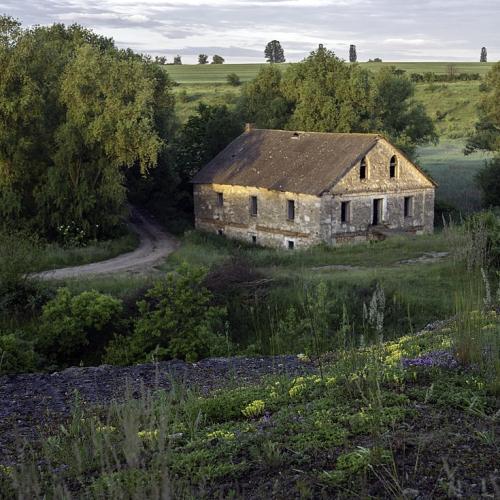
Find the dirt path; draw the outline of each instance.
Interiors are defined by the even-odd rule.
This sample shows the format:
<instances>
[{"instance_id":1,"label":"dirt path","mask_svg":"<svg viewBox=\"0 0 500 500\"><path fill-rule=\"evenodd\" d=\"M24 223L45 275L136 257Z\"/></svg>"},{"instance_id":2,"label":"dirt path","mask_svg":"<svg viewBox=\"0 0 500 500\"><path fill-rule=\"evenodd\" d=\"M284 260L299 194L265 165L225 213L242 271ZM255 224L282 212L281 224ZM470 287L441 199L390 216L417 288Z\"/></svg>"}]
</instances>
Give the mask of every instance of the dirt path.
<instances>
[{"instance_id":1,"label":"dirt path","mask_svg":"<svg viewBox=\"0 0 500 500\"><path fill-rule=\"evenodd\" d=\"M139 235L140 243L137 249L133 251L108 260L98 262L80 266L63 268L36 273L35 277L47 280L54 280L72 278L102 274L108 274L133 271L138 272L150 269L175 250L179 244L177 239L163 230L159 225L136 209L132 209L131 228Z\"/></svg>"}]
</instances>

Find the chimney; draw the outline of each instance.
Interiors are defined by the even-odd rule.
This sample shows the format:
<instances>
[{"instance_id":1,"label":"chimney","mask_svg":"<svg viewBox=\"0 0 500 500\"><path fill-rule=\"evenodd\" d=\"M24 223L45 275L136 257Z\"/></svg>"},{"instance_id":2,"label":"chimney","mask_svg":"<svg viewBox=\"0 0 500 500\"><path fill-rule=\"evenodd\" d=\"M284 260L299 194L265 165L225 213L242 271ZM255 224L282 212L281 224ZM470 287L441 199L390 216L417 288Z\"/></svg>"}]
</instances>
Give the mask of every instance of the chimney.
<instances>
[{"instance_id":1,"label":"chimney","mask_svg":"<svg viewBox=\"0 0 500 500\"><path fill-rule=\"evenodd\" d=\"M249 132L253 130L255 128L255 124L253 123L246 123L245 126L245 132Z\"/></svg>"}]
</instances>

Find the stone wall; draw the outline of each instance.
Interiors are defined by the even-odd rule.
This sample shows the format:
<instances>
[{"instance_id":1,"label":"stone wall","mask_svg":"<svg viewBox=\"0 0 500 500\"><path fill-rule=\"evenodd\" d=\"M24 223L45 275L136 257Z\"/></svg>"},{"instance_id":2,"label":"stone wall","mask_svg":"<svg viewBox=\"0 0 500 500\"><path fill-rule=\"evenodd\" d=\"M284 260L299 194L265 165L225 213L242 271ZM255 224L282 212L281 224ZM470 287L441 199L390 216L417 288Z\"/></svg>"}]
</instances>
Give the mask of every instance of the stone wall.
<instances>
[{"instance_id":1,"label":"stone wall","mask_svg":"<svg viewBox=\"0 0 500 500\"><path fill-rule=\"evenodd\" d=\"M374 199L381 200L381 217L380 224L392 229L418 233L433 231L434 217L434 199L435 187L420 171L385 140L380 140L366 156L367 166L367 174L365 179L360 179L360 170L361 158L357 165L335 184L331 191L323 195L321 210L321 240L331 244L367 239L373 222ZM349 202L347 222L341 222L341 202ZM397 159L395 177L390 177L390 159L394 154ZM411 199L410 214L405 217L404 208L406 196Z\"/></svg>"},{"instance_id":2,"label":"stone wall","mask_svg":"<svg viewBox=\"0 0 500 500\"><path fill-rule=\"evenodd\" d=\"M288 248L291 241L294 248L298 248L310 246L320 242L320 213L321 201L319 197L302 194L273 191L260 188L213 184L211 185L194 185L194 199L196 228L210 232L222 234L228 237L265 246L280 248ZM294 200L295 210L295 220L288 220L288 213L287 206L288 200ZM250 199L253 195L257 197L257 215L253 216L250 212ZM219 207L218 193L222 193L223 203Z\"/></svg>"}]
</instances>

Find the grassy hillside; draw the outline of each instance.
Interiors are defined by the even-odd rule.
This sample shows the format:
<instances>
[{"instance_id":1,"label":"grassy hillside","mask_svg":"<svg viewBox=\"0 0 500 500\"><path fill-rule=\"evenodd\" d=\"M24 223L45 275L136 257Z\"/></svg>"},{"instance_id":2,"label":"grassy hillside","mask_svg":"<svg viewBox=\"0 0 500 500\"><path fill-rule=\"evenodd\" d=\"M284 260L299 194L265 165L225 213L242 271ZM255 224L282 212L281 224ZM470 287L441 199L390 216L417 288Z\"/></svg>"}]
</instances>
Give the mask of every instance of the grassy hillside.
<instances>
[{"instance_id":1,"label":"grassy hillside","mask_svg":"<svg viewBox=\"0 0 500 500\"><path fill-rule=\"evenodd\" d=\"M210 64L204 65L170 65L166 66L166 70L173 80L181 84L206 83L225 83L228 73L237 73L242 82L248 81L254 78L261 67L267 65L263 63L261 64L232 64L214 65ZM446 74L448 65L453 64L458 72L471 73L479 73L483 75L492 67L493 63L483 63L463 62L455 63L443 62L385 62L383 63L360 63L361 66L376 71L382 67L387 66L395 66L410 73L414 72L417 73L432 72L440 74ZM284 70L290 65L286 63L278 66Z\"/></svg>"}]
</instances>

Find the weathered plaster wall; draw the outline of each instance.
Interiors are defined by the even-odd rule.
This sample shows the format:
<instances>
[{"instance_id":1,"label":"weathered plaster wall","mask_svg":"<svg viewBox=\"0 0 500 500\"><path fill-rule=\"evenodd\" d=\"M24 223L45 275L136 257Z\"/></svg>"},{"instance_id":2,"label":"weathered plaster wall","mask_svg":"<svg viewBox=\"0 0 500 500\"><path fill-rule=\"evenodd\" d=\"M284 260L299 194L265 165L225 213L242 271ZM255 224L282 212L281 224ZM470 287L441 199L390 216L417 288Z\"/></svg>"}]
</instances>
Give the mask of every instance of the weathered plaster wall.
<instances>
[{"instance_id":1,"label":"weathered plaster wall","mask_svg":"<svg viewBox=\"0 0 500 500\"><path fill-rule=\"evenodd\" d=\"M211 232L217 232L222 231L226 236L252 243L252 236L256 236L256 243L260 245L283 248L288 248L288 241L293 241L295 248L306 247L320 242L320 209L321 201L319 197L295 193L279 192L260 188L212 184L212 185L194 185L194 199L196 227ZM295 200L295 220L288 220L287 200ZM250 214L250 196L256 196L258 201L258 212L256 217ZM217 193L223 193L223 207L218 206Z\"/></svg>"},{"instance_id":2,"label":"weathered plaster wall","mask_svg":"<svg viewBox=\"0 0 500 500\"><path fill-rule=\"evenodd\" d=\"M355 239L366 239L373 220L373 199L382 199L382 224L392 229L398 229L415 232L432 232L434 220L434 185L417 169L385 140L380 140L377 144L367 155L367 178L360 179L360 162L335 185L330 192L323 195L321 211L321 237L324 241L334 244ZM349 222L341 223L341 204L344 200L349 202ZM411 216L404 217L404 197L413 197ZM397 158L396 177L390 178L390 159L395 154Z\"/></svg>"}]
</instances>

